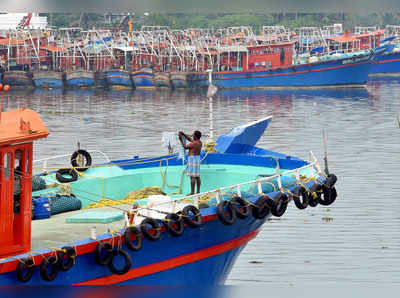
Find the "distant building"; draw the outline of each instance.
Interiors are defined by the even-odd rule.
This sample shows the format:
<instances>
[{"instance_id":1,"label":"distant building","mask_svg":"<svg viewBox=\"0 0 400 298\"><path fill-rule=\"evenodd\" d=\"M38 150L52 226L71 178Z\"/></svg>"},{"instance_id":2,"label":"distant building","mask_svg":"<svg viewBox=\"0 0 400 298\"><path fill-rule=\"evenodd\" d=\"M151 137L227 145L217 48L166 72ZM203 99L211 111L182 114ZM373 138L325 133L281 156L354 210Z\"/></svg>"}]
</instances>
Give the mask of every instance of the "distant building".
<instances>
[{"instance_id":1,"label":"distant building","mask_svg":"<svg viewBox=\"0 0 400 298\"><path fill-rule=\"evenodd\" d=\"M16 29L21 22L24 18L25 17L27 17L28 13L0 13L0 30L3 30ZM32 16L28 27L26 28L33 29L44 29L48 27L48 23L47 18L46 16L41 16L40 17L38 13L32 13Z\"/></svg>"}]
</instances>

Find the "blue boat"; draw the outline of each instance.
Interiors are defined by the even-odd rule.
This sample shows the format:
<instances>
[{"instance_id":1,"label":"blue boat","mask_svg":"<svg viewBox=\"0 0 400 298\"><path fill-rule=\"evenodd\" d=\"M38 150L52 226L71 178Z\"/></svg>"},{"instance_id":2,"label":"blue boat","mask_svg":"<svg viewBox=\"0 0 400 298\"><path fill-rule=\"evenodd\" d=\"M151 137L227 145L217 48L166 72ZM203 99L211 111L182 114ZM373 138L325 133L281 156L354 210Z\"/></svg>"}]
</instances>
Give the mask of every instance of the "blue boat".
<instances>
[{"instance_id":1,"label":"blue boat","mask_svg":"<svg viewBox=\"0 0 400 298\"><path fill-rule=\"evenodd\" d=\"M154 72L154 77L153 82L154 80L154 85L159 88L170 88L171 86L170 73L166 72L156 72L155 74Z\"/></svg>"},{"instance_id":2,"label":"blue boat","mask_svg":"<svg viewBox=\"0 0 400 298\"><path fill-rule=\"evenodd\" d=\"M67 87L72 88L78 88L93 87L95 84L95 76L94 72L90 71L80 70L75 70L73 71L68 71L66 74L66 83Z\"/></svg>"},{"instance_id":3,"label":"blue boat","mask_svg":"<svg viewBox=\"0 0 400 298\"><path fill-rule=\"evenodd\" d=\"M9 71L4 72L2 82L13 87L33 87L33 85L32 78L28 72L19 70L9 70Z\"/></svg>"},{"instance_id":4,"label":"blue boat","mask_svg":"<svg viewBox=\"0 0 400 298\"><path fill-rule=\"evenodd\" d=\"M32 163L25 161L28 156L32 158L32 141L45 137L50 133L35 112L27 109L3 112L0 131L7 127L8 135L0 135L0 160L7 159L6 168L16 163L15 154L18 149L26 178L14 183L14 171L0 177L2 187L2 213L14 214L17 205L19 209L17 215L0 217L2 228L0 258L0 285L218 285L224 283L238 256L249 241L256 237L264 223L273 216L283 216L291 200L300 209L320 204L329 205L335 201L337 195L334 185L337 179L333 174L325 175L315 158L308 162L292 156L263 149L255 146L271 121L270 117L236 127L216 140L215 150L203 151L201 155L202 193L189 196L184 194L190 187L188 179L181 179L185 169L185 157L175 154L150 158L135 157L131 159L117 160L91 166L92 158L89 152L79 149L71 155L71 165L44 176L32 176ZM40 219L31 221L32 213L31 204L32 196L35 204L33 216ZM13 185L20 185L19 193L14 192ZM21 129L21 118L29 128ZM18 206L15 200L19 195Z\"/></svg>"},{"instance_id":5,"label":"blue boat","mask_svg":"<svg viewBox=\"0 0 400 298\"><path fill-rule=\"evenodd\" d=\"M136 89L154 88L155 86L153 81L154 77L153 70L150 68L143 68L138 71L132 72L132 79Z\"/></svg>"},{"instance_id":6,"label":"blue boat","mask_svg":"<svg viewBox=\"0 0 400 298\"><path fill-rule=\"evenodd\" d=\"M372 62L373 62L369 75L370 77L393 76L400 76L400 44L387 44L389 45L384 45L376 49L376 54Z\"/></svg>"},{"instance_id":7,"label":"blue boat","mask_svg":"<svg viewBox=\"0 0 400 298\"><path fill-rule=\"evenodd\" d=\"M171 72L170 76L171 80L172 87L175 89L183 89L188 87L187 76L188 75L184 72Z\"/></svg>"},{"instance_id":8,"label":"blue boat","mask_svg":"<svg viewBox=\"0 0 400 298\"><path fill-rule=\"evenodd\" d=\"M127 71L121 70L115 69L117 70L113 70L105 71L105 77L106 83L109 88L126 88L131 89L135 86L132 83L131 74Z\"/></svg>"},{"instance_id":9,"label":"blue boat","mask_svg":"<svg viewBox=\"0 0 400 298\"><path fill-rule=\"evenodd\" d=\"M35 87L42 88L63 88L64 84L63 83L63 73L61 72L47 71L41 71L37 72L33 72L33 80Z\"/></svg>"}]
</instances>

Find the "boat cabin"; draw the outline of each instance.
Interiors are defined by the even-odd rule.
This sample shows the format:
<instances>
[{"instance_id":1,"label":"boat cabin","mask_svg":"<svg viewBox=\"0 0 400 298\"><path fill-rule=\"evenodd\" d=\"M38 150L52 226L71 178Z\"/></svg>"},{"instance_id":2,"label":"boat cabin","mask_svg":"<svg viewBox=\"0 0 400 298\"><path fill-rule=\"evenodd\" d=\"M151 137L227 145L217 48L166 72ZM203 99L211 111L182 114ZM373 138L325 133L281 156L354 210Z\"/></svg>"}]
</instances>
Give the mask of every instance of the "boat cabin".
<instances>
[{"instance_id":1,"label":"boat cabin","mask_svg":"<svg viewBox=\"0 0 400 298\"><path fill-rule=\"evenodd\" d=\"M33 141L38 139L47 137L49 132L37 113L32 110L22 108L20 109L4 112L0 112L0 236L0 258L7 257L23 253L29 252L31 247L32 192L32 175Z\"/></svg>"},{"instance_id":2,"label":"boat cabin","mask_svg":"<svg viewBox=\"0 0 400 298\"><path fill-rule=\"evenodd\" d=\"M248 70L262 70L279 68L283 68L292 65L293 52L293 48L294 42L287 42L283 43L271 44L248 46Z\"/></svg>"}]
</instances>

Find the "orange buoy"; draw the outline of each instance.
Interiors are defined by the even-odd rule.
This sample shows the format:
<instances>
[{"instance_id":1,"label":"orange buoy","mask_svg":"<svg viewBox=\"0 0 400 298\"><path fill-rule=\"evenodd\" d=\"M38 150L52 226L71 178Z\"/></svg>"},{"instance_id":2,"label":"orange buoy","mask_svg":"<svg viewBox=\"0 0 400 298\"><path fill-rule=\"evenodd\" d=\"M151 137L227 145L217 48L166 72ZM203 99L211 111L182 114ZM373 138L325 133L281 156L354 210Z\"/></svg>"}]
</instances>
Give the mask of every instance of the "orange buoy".
<instances>
[{"instance_id":1,"label":"orange buoy","mask_svg":"<svg viewBox=\"0 0 400 298\"><path fill-rule=\"evenodd\" d=\"M4 85L3 89L6 93L7 92L10 90L10 86L8 85Z\"/></svg>"},{"instance_id":2,"label":"orange buoy","mask_svg":"<svg viewBox=\"0 0 400 298\"><path fill-rule=\"evenodd\" d=\"M3 84L0 83L0 92L3 88Z\"/></svg>"}]
</instances>

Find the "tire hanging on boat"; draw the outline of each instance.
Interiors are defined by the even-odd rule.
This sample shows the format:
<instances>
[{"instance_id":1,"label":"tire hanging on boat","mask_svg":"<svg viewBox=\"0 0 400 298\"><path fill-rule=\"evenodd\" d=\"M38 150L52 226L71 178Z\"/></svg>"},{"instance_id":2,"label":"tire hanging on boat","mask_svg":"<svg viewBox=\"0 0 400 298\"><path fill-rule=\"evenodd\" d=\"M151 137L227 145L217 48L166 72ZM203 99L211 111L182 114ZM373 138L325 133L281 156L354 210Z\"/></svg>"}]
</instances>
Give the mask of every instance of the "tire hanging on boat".
<instances>
[{"instance_id":1,"label":"tire hanging on boat","mask_svg":"<svg viewBox=\"0 0 400 298\"><path fill-rule=\"evenodd\" d=\"M273 200L273 203L271 207L271 212L274 216L279 217L280 217L286 212L289 200L287 195L283 193L279 193Z\"/></svg>"},{"instance_id":2,"label":"tire hanging on boat","mask_svg":"<svg viewBox=\"0 0 400 298\"><path fill-rule=\"evenodd\" d=\"M237 196L232 199L232 205L238 218L243 219L247 218L250 214L250 206L248 202L244 199L240 197Z\"/></svg>"},{"instance_id":3,"label":"tire hanging on boat","mask_svg":"<svg viewBox=\"0 0 400 298\"><path fill-rule=\"evenodd\" d=\"M75 249L74 248L69 246L66 246L62 248L62 251L60 251L57 253L57 257L59 264L60 270L63 271L67 271L71 269L75 263L76 253Z\"/></svg>"},{"instance_id":4,"label":"tire hanging on boat","mask_svg":"<svg viewBox=\"0 0 400 298\"><path fill-rule=\"evenodd\" d=\"M78 174L72 169L59 169L56 173L56 179L61 183L68 183L76 181L78 178ZM72 178L68 178L63 175L70 175L71 177Z\"/></svg>"},{"instance_id":5,"label":"tire hanging on boat","mask_svg":"<svg viewBox=\"0 0 400 298\"><path fill-rule=\"evenodd\" d=\"M142 234L140 230L136 227L128 227L125 231L124 235L125 239L125 243L128 248L129 249L133 251L137 251L141 249L143 241ZM131 235L133 235L137 238L136 239L132 241L131 239Z\"/></svg>"},{"instance_id":6,"label":"tire hanging on boat","mask_svg":"<svg viewBox=\"0 0 400 298\"><path fill-rule=\"evenodd\" d=\"M318 203L319 203L324 206L328 206L330 205L336 200L337 196L337 192L335 187L329 188L324 186L322 194L323 195L318 197Z\"/></svg>"},{"instance_id":7,"label":"tire hanging on boat","mask_svg":"<svg viewBox=\"0 0 400 298\"><path fill-rule=\"evenodd\" d=\"M222 223L226 225L231 225L236 221L237 215L236 217L236 212L231 201L223 200L218 204L217 209L217 214Z\"/></svg>"},{"instance_id":8,"label":"tire hanging on boat","mask_svg":"<svg viewBox=\"0 0 400 298\"><path fill-rule=\"evenodd\" d=\"M154 219L152 218L146 218L142 221L141 226L141 230L143 234L147 239L151 241L155 241L159 239L161 235L161 231L159 223ZM152 228L148 229L147 225L150 225L151 227Z\"/></svg>"},{"instance_id":9,"label":"tire hanging on boat","mask_svg":"<svg viewBox=\"0 0 400 298\"><path fill-rule=\"evenodd\" d=\"M85 171L90 167L92 163L92 159L90 153L85 150L80 149L80 150L75 151L71 156L71 165L77 170L81 172ZM85 160L85 165L83 166L78 164L77 160L78 156L83 156Z\"/></svg>"},{"instance_id":10,"label":"tire hanging on boat","mask_svg":"<svg viewBox=\"0 0 400 298\"><path fill-rule=\"evenodd\" d=\"M58 273L59 269L59 263L56 257L54 256L46 256L41 263L40 268L40 274L44 281L53 281L56 277Z\"/></svg>"},{"instance_id":11,"label":"tire hanging on boat","mask_svg":"<svg viewBox=\"0 0 400 298\"><path fill-rule=\"evenodd\" d=\"M307 192L308 199L308 203L310 207L316 207L318 204L318 197L321 195L318 193L313 193ZM316 194L316 197L313 195Z\"/></svg>"},{"instance_id":12,"label":"tire hanging on boat","mask_svg":"<svg viewBox=\"0 0 400 298\"><path fill-rule=\"evenodd\" d=\"M255 203L255 207L254 205L252 211L253 216L257 219L263 219L270 213L273 202L273 200L267 196L264 195L264 196L259 197Z\"/></svg>"},{"instance_id":13,"label":"tire hanging on boat","mask_svg":"<svg viewBox=\"0 0 400 298\"><path fill-rule=\"evenodd\" d=\"M336 175L332 174L328 174L325 182L325 186L329 188L332 188L335 184L337 182L337 178Z\"/></svg>"},{"instance_id":14,"label":"tire hanging on boat","mask_svg":"<svg viewBox=\"0 0 400 298\"><path fill-rule=\"evenodd\" d=\"M309 197L306 190L303 186L299 185L294 189L293 199L295 204L297 208L301 210L307 208L309 203Z\"/></svg>"},{"instance_id":15,"label":"tire hanging on boat","mask_svg":"<svg viewBox=\"0 0 400 298\"><path fill-rule=\"evenodd\" d=\"M110 261L112 257L113 248L111 244L107 242L99 242L94 252L94 254L95 262L99 265L103 266L107 265Z\"/></svg>"},{"instance_id":16,"label":"tire hanging on boat","mask_svg":"<svg viewBox=\"0 0 400 298\"><path fill-rule=\"evenodd\" d=\"M189 226L194 228L199 227L202 223L202 216L199 209L192 205L191 205L184 207L182 211L182 214L184 222Z\"/></svg>"},{"instance_id":17,"label":"tire hanging on boat","mask_svg":"<svg viewBox=\"0 0 400 298\"><path fill-rule=\"evenodd\" d=\"M173 213L169 213L165 218L166 220L167 232L171 235L175 237L181 236L183 234L184 230L184 226L182 218L180 215Z\"/></svg>"},{"instance_id":18,"label":"tire hanging on boat","mask_svg":"<svg viewBox=\"0 0 400 298\"><path fill-rule=\"evenodd\" d=\"M16 271L16 275L18 280L25 283L29 281L32 278L34 270L34 262L32 258L25 258L21 260L20 260L17 266Z\"/></svg>"},{"instance_id":19,"label":"tire hanging on boat","mask_svg":"<svg viewBox=\"0 0 400 298\"><path fill-rule=\"evenodd\" d=\"M118 275L122 275L126 273L130 270L132 263L132 261L130 255L125 251L121 249L120 249L112 251L112 255L110 261L108 264L108 267L111 272ZM119 255L123 257L124 261L125 262L123 267L121 269L117 267L114 263L115 257L119 256Z\"/></svg>"}]
</instances>

